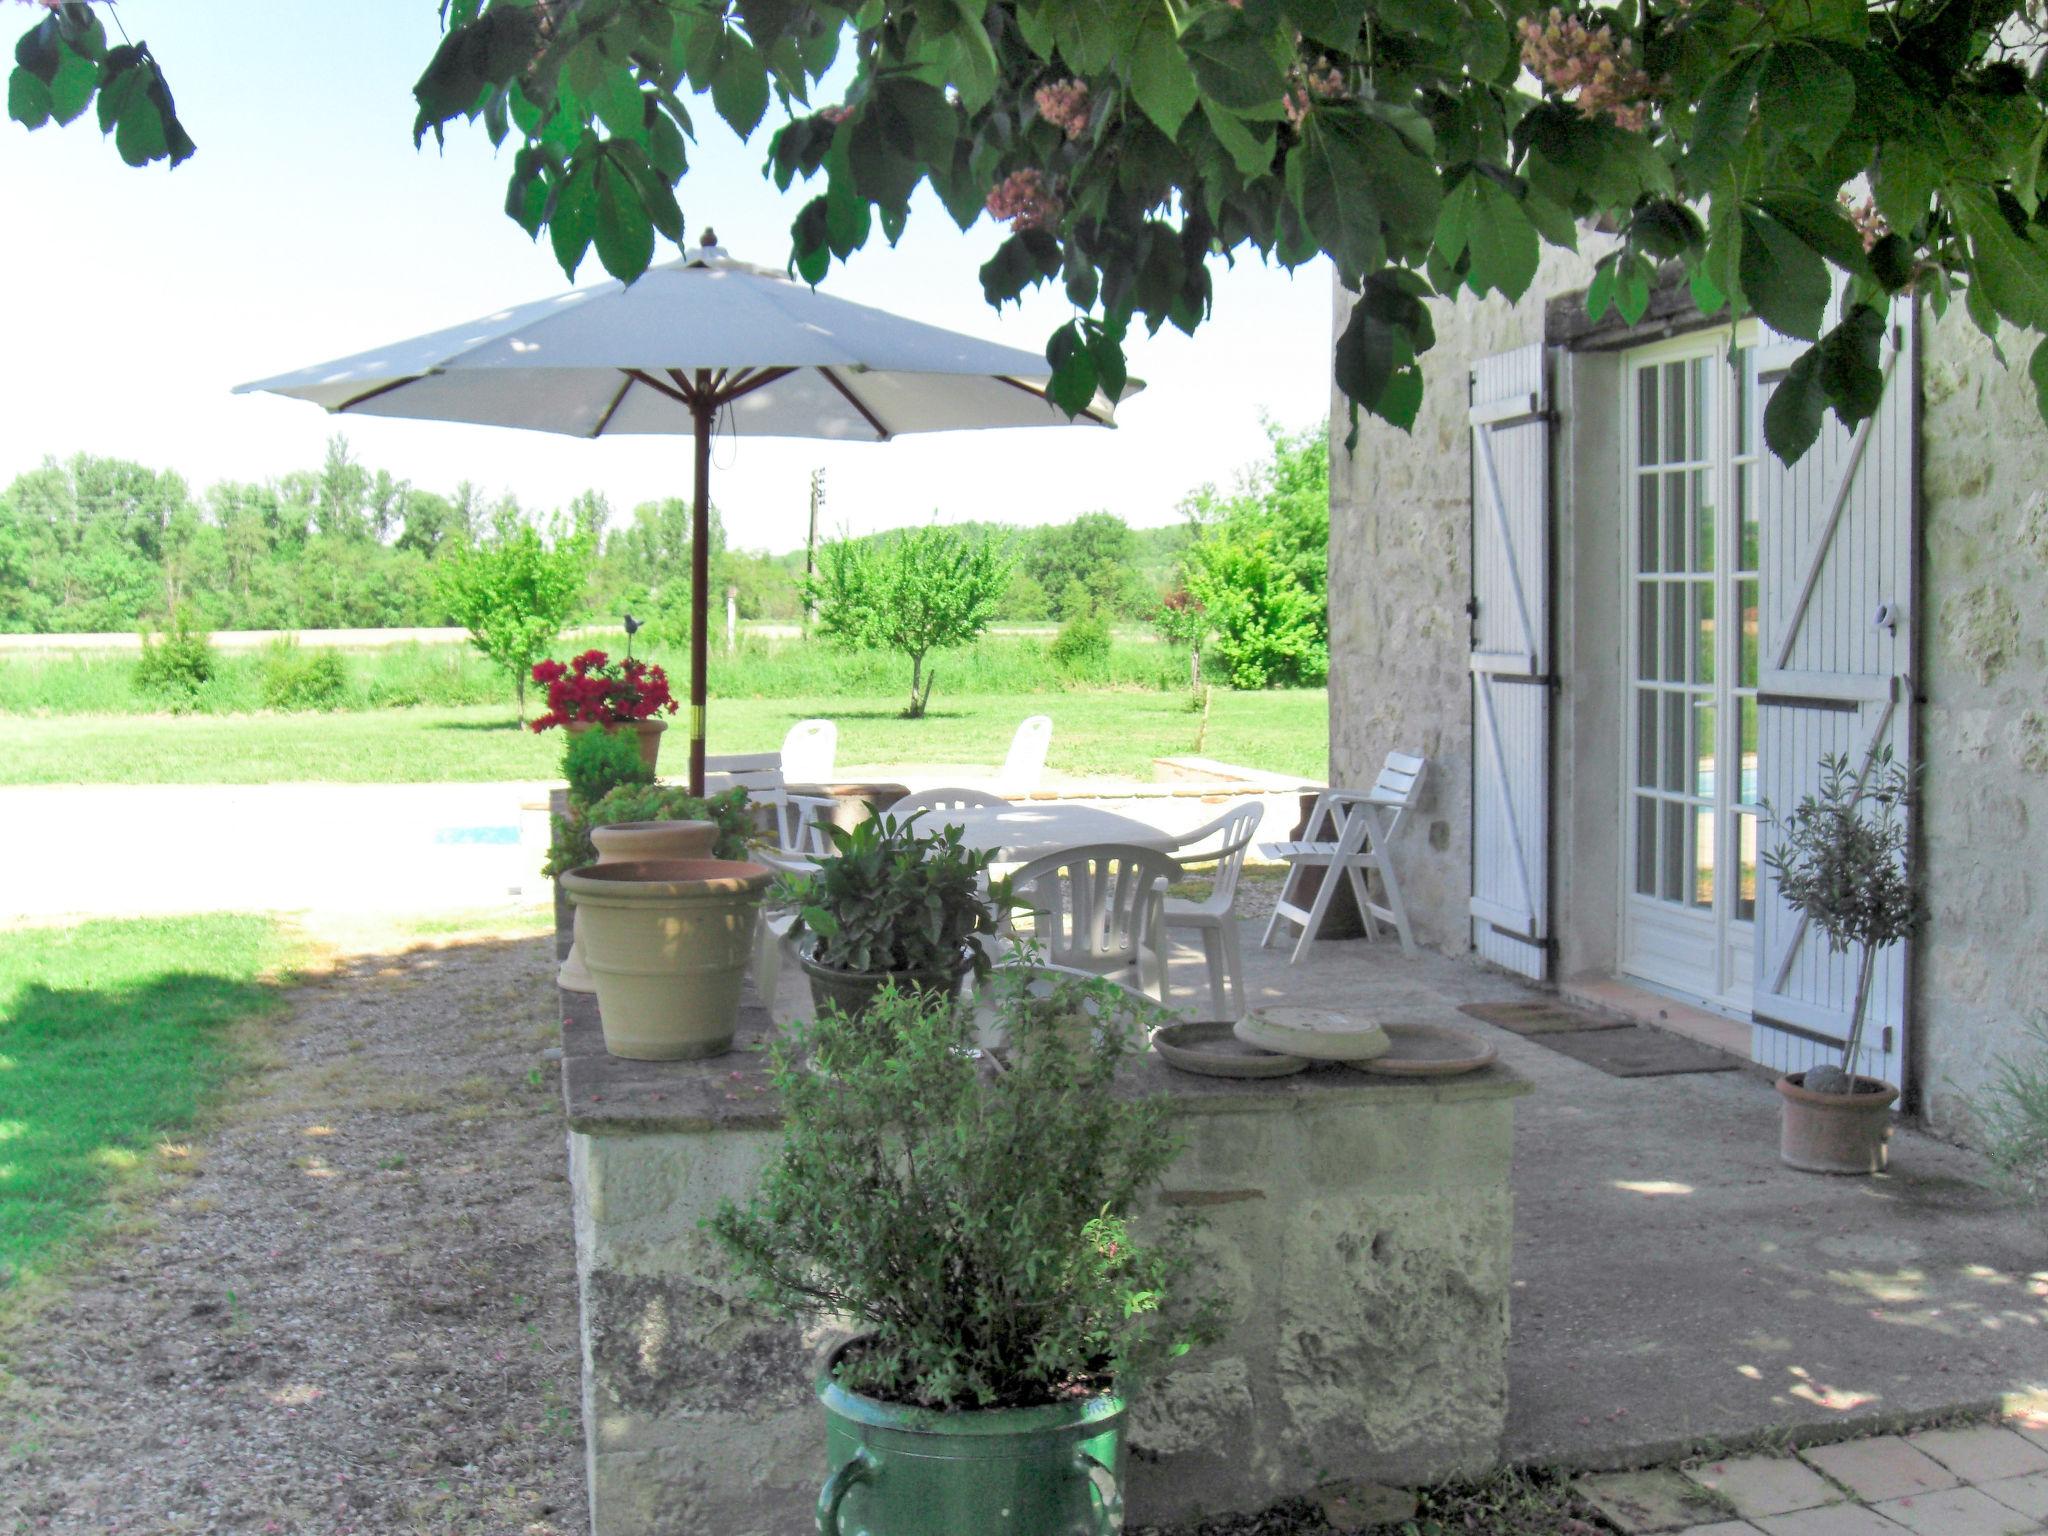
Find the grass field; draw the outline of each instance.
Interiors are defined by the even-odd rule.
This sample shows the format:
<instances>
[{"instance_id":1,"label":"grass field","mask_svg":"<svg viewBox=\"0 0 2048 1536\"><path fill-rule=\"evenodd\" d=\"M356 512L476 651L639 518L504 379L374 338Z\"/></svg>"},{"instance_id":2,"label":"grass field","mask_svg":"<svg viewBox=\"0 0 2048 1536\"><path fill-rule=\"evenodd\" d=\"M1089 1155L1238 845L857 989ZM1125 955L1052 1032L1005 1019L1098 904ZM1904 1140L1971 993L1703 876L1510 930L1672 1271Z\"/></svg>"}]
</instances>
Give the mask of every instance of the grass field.
<instances>
[{"instance_id":1,"label":"grass field","mask_svg":"<svg viewBox=\"0 0 2048 1536\"><path fill-rule=\"evenodd\" d=\"M237 1063L232 1025L279 1006L283 994L272 973L289 956L284 934L269 918L211 915L169 919L92 922L67 928L28 928L0 934L0 1272L37 1268L95 1224L111 1191L123 1179L144 1177L168 1155L163 1145L196 1122Z\"/></svg>"},{"instance_id":2,"label":"grass field","mask_svg":"<svg viewBox=\"0 0 2048 1536\"><path fill-rule=\"evenodd\" d=\"M558 776L562 737L519 730L506 706L391 709L335 714L0 716L0 785L327 782L481 782L552 779ZM1054 772L1150 779L1153 757L1193 753L1199 721L1180 692L1096 689L1053 693L938 694L921 722L900 719L896 700L822 694L779 699L713 698L708 712L712 752L761 752L777 747L791 722L815 715L838 724L840 764L999 763L1018 720L1031 713L1048 713L1055 722L1048 767ZM1319 779L1327 763L1327 698L1321 689L1236 694L1217 689L1201 755ZM663 769L673 776L683 764L682 752L664 748ZM683 743L679 715L670 730L673 745Z\"/></svg>"}]
</instances>

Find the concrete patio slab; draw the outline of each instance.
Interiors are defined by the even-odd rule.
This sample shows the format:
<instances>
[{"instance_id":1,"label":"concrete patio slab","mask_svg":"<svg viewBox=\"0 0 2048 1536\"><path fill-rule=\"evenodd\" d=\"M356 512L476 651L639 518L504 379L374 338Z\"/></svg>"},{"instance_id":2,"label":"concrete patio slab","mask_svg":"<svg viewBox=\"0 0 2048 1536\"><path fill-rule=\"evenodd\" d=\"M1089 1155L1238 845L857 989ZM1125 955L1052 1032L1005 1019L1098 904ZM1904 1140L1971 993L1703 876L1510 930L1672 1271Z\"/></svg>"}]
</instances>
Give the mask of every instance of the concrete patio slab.
<instances>
[{"instance_id":1,"label":"concrete patio slab","mask_svg":"<svg viewBox=\"0 0 2048 1536\"><path fill-rule=\"evenodd\" d=\"M1842 1501L1841 1492L1810 1468L1791 1456L1753 1456L1714 1462L1688 1471L1687 1477L1726 1500L1740 1516L1752 1518L1790 1513Z\"/></svg>"},{"instance_id":2,"label":"concrete patio slab","mask_svg":"<svg viewBox=\"0 0 2048 1536\"><path fill-rule=\"evenodd\" d=\"M2039 1521L2048 1522L2048 1473L2038 1473L2027 1476L1998 1480L1981 1485L1984 1492L2008 1507Z\"/></svg>"},{"instance_id":3,"label":"concrete patio slab","mask_svg":"<svg viewBox=\"0 0 2048 1536\"><path fill-rule=\"evenodd\" d=\"M1706 1526L1697 1526L1678 1533L1677 1536L1759 1536L1758 1528L1745 1521L1725 1521Z\"/></svg>"},{"instance_id":4,"label":"concrete patio slab","mask_svg":"<svg viewBox=\"0 0 2048 1536\"><path fill-rule=\"evenodd\" d=\"M1802 1459L1864 1501L1875 1502L1927 1493L1955 1486L1958 1480L1953 1473L1899 1436L1882 1436L1808 1448L1801 1452Z\"/></svg>"},{"instance_id":5,"label":"concrete patio slab","mask_svg":"<svg viewBox=\"0 0 2048 1536\"><path fill-rule=\"evenodd\" d=\"M1979 1488L1961 1487L1909 1498L1885 1502L1872 1507L1879 1513L1920 1536L2024 1536L2039 1529L2039 1522L1998 1502Z\"/></svg>"},{"instance_id":6,"label":"concrete patio slab","mask_svg":"<svg viewBox=\"0 0 2048 1536\"><path fill-rule=\"evenodd\" d=\"M1954 1429L1927 1431L1908 1437L1908 1443L1940 1463L1963 1481L1981 1483L2048 1471L2048 1450L2010 1429L1992 1424Z\"/></svg>"},{"instance_id":7,"label":"concrete patio slab","mask_svg":"<svg viewBox=\"0 0 2048 1536\"><path fill-rule=\"evenodd\" d=\"M1299 967L1258 946L1260 924L1244 928L1249 1003L1308 1003L1457 1028L1495 1047L1502 1062L1536 1086L1516 1107L1515 1244L1507 1458L1520 1462L1617 1469L1679 1459L1702 1448L1817 1442L1913 1427L1959 1410L1985 1411L2048 1388L2048 1305L2038 1235L2010 1201L1993 1190L1981 1158L1907 1129L1895 1136L1892 1172L1869 1180L1832 1180L1793 1172L1777 1161L1778 1097L1758 1070L1620 1080L1456 1011L1459 1003L1540 997L1517 981L1438 954L1405 959L1392 942L1340 941L1319 945ZM1193 1006L1202 995L1200 955L1187 949L1173 963L1174 1002Z\"/></svg>"},{"instance_id":8,"label":"concrete patio slab","mask_svg":"<svg viewBox=\"0 0 2048 1536\"><path fill-rule=\"evenodd\" d=\"M1725 1506L1681 1473L1664 1467L1650 1470L1594 1474L1576 1480L1573 1489L1627 1536L1672 1532L1724 1514Z\"/></svg>"},{"instance_id":9,"label":"concrete patio slab","mask_svg":"<svg viewBox=\"0 0 2048 1536\"><path fill-rule=\"evenodd\" d=\"M1781 1516L1769 1517L1756 1522L1758 1530L1766 1536L1900 1536L1907 1529L1864 1505L1838 1504Z\"/></svg>"}]
</instances>

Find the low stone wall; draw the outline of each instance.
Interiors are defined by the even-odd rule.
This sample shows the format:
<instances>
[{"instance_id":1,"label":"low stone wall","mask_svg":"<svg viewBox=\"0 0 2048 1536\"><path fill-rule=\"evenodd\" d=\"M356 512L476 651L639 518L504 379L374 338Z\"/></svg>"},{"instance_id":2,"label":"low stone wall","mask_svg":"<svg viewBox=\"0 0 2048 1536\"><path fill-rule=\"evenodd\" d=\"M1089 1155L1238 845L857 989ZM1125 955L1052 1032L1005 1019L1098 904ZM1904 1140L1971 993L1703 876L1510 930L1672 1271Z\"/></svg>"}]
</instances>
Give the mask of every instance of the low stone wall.
<instances>
[{"instance_id":1,"label":"low stone wall","mask_svg":"<svg viewBox=\"0 0 2048 1536\"><path fill-rule=\"evenodd\" d=\"M1205 1215L1201 1281L1227 1301L1227 1336L1135 1399L1127 1508L1141 1522L1259 1506L1332 1477L1365 1476L1409 1484L1492 1465L1505 1419L1511 1217L1509 1186L1513 1101L1528 1085L1500 1068L1439 1082L1377 1079L1336 1067L1255 1084L1193 1078L1144 1060L1119 1091L1171 1095L1186 1145L1159 1199ZM564 1070L583 1338L583 1404L593 1536L793 1536L807 1530L824 1470L822 1421L810 1388L819 1352L831 1339L773 1318L748 1301L699 1223L727 1198L743 1198L779 1143L779 1107L764 1072L769 1016L750 999L735 1052L701 1063L636 1064L605 1055L594 998L564 993Z\"/></svg>"}]
</instances>

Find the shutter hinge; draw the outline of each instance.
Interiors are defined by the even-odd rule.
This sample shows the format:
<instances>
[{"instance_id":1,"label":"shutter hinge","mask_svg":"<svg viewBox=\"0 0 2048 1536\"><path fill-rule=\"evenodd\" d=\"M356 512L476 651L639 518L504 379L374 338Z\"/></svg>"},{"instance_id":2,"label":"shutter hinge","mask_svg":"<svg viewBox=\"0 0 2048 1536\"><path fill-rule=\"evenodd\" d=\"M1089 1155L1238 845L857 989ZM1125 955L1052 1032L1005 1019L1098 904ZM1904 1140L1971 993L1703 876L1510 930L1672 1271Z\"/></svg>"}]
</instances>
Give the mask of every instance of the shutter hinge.
<instances>
[{"instance_id":1,"label":"shutter hinge","mask_svg":"<svg viewBox=\"0 0 2048 1536\"><path fill-rule=\"evenodd\" d=\"M1469 598L1463 607L1469 619L1477 620L1479 610L1479 604L1476 596Z\"/></svg>"}]
</instances>

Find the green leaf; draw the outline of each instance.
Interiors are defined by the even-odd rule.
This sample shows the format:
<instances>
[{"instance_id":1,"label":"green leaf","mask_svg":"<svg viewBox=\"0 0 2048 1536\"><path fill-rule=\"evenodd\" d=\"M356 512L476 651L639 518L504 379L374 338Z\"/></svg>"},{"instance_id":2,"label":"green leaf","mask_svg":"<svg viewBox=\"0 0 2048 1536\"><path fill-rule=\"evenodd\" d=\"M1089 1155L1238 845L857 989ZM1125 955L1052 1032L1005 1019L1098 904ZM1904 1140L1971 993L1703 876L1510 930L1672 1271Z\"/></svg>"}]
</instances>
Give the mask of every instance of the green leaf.
<instances>
[{"instance_id":1,"label":"green leaf","mask_svg":"<svg viewBox=\"0 0 2048 1536\"><path fill-rule=\"evenodd\" d=\"M714 106L719 114L743 141L749 138L764 116L769 99L769 82L760 57L749 43L728 33L725 49L711 87Z\"/></svg>"},{"instance_id":2,"label":"green leaf","mask_svg":"<svg viewBox=\"0 0 2048 1536\"><path fill-rule=\"evenodd\" d=\"M1519 301L1534 277L1540 257L1539 239L1513 194L1490 176L1475 175L1472 180L1478 183L1477 206L1470 233L1471 277L1483 289L1497 290L1513 301Z\"/></svg>"},{"instance_id":3,"label":"green leaf","mask_svg":"<svg viewBox=\"0 0 2048 1536\"><path fill-rule=\"evenodd\" d=\"M622 64L605 69L600 78L597 90L587 98L602 124L614 135L642 140L646 134L646 98L633 71Z\"/></svg>"},{"instance_id":4,"label":"green leaf","mask_svg":"<svg viewBox=\"0 0 2048 1536\"><path fill-rule=\"evenodd\" d=\"M1615 296L1616 308L1626 323L1632 326L1640 322L1648 308L1653 268L1647 260L1631 252L1624 252L1617 258Z\"/></svg>"},{"instance_id":5,"label":"green leaf","mask_svg":"<svg viewBox=\"0 0 2048 1536\"><path fill-rule=\"evenodd\" d=\"M645 272L653 256L655 226L631 179L608 154L596 164L593 238L599 258L608 273L629 283Z\"/></svg>"},{"instance_id":6,"label":"green leaf","mask_svg":"<svg viewBox=\"0 0 2048 1536\"><path fill-rule=\"evenodd\" d=\"M595 204L593 156L579 155L566 177L558 181L546 216L552 249L566 276L572 279L593 238L595 217Z\"/></svg>"},{"instance_id":7,"label":"green leaf","mask_svg":"<svg viewBox=\"0 0 2048 1536\"><path fill-rule=\"evenodd\" d=\"M1757 198L1757 205L1832 263L1853 275L1869 276L1871 268L1860 234L1836 199L1808 193L1787 193Z\"/></svg>"},{"instance_id":8,"label":"green leaf","mask_svg":"<svg viewBox=\"0 0 2048 1536\"><path fill-rule=\"evenodd\" d=\"M2048 422L2048 338L2036 345L2031 357L2029 367L2029 374L2036 393L2037 411Z\"/></svg>"},{"instance_id":9,"label":"green leaf","mask_svg":"<svg viewBox=\"0 0 2048 1536\"><path fill-rule=\"evenodd\" d=\"M60 124L68 124L76 120L91 102L99 82L99 68L96 62L66 45L61 51L61 58L57 71L48 84L51 116Z\"/></svg>"},{"instance_id":10,"label":"green leaf","mask_svg":"<svg viewBox=\"0 0 2048 1536\"><path fill-rule=\"evenodd\" d=\"M1980 186L1951 188L1947 200L1970 243L1970 267L1973 291L1979 287L1996 312L2017 324L2038 331L2048 331L2048 244L2018 234L2003 214L1993 193Z\"/></svg>"},{"instance_id":11,"label":"green leaf","mask_svg":"<svg viewBox=\"0 0 2048 1536\"><path fill-rule=\"evenodd\" d=\"M1797 42L1771 48L1757 91L1759 125L1766 142L1797 146L1818 161L1841 135L1854 113L1856 102L1854 75L1820 48Z\"/></svg>"},{"instance_id":12,"label":"green leaf","mask_svg":"<svg viewBox=\"0 0 2048 1536\"><path fill-rule=\"evenodd\" d=\"M1599 321L1614 303L1617 280L1618 258L1610 256L1601 260L1588 287L1585 304L1588 319Z\"/></svg>"},{"instance_id":13,"label":"green leaf","mask_svg":"<svg viewBox=\"0 0 2048 1536\"><path fill-rule=\"evenodd\" d=\"M1079 322L1071 322L1054 332L1048 342L1047 357L1054 370L1046 391L1052 401L1070 417L1076 416L1093 403L1099 386L1098 372L1095 360L1080 333Z\"/></svg>"},{"instance_id":14,"label":"green leaf","mask_svg":"<svg viewBox=\"0 0 2048 1536\"><path fill-rule=\"evenodd\" d=\"M643 208L659 233L679 245L683 237L682 215L672 185L658 174L645 152L631 138L609 141L605 147L611 159L629 178Z\"/></svg>"},{"instance_id":15,"label":"green leaf","mask_svg":"<svg viewBox=\"0 0 2048 1536\"><path fill-rule=\"evenodd\" d=\"M50 88L24 68L16 67L9 77L9 117L30 129L35 129L49 121L53 113Z\"/></svg>"},{"instance_id":16,"label":"green leaf","mask_svg":"<svg viewBox=\"0 0 2048 1536\"><path fill-rule=\"evenodd\" d=\"M1810 340L1818 338L1832 287L1822 256L1769 215L1745 207L1740 214L1743 233L1740 261L1741 291L1756 311L1770 326L1787 335Z\"/></svg>"},{"instance_id":17,"label":"green leaf","mask_svg":"<svg viewBox=\"0 0 2048 1536\"><path fill-rule=\"evenodd\" d=\"M1265 176L1272 170L1276 136L1270 128L1262 133L1255 131L1240 117L1220 107L1205 97L1199 102L1208 124L1242 176L1249 180Z\"/></svg>"},{"instance_id":18,"label":"green leaf","mask_svg":"<svg viewBox=\"0 0 2048 1536\"><path fill-rule=\"evenodd\" d=\"M1163 9L1149 12L1147 23L1140 33L1129 63L1128 82L1133 97L1147 117L1169 138L1173 138L1197 102L1198 88L1193 70Z\"/></svg>"},{"instance_id":19,"label":"green leaf","mask_svg":"<svg viewBox=\"0 0 2048 1536\"><path fill-rule=\"evenodd\" d=\"M1434 243L1437 250L1448 261L1455 262L1467 249L1479 204L1478 182L1482 179L1477 173L1468 173L1445 194L1439 211Z\"/></svg>"},{"instance_id":20,"label":"green leaf","mask_svg":"<svg viewBox=\"0 0 2048 1536\"><path fill-rule=\"evenodd\" d=\"M1694 187L1704 187L1732 161L1748 129L1751 104L1755 98L1764 65L1763 56L1752 52L1715 77L1702 93L1694 109L1692 128L1686 147L1684 166L1688 180Z\"/></svg>"},{"instance_id":21,"label":"green leaf","mask_svg":"<svg viewBox=\"0 0 2048 1536\"><path fill-rule=\"evenodd\" d=\"M1235 113L1278 118L1285 80L1266 35L1255 29L1245 15L1225 5L1199 10L1180 36L1180 44L1206 100Z\"/></svg>"},{"instance_id":22,"label":"green leaf","mask_svg":"<svg viewBox=\"0 0 2048 1536\"><path fill-rule=\"evenodd\" d=\"M1887 139L1879 148L1873 188L1874 200L1890 228L1908 236L1925 218L1939 178L1938 166L1922 145L1908 139Z\"/></svg>"},{"instance_id":23,"label":"green leaf","mask_svg":"<svg viewBox=\"0 0 2048 1536\"><path fill-rule=\"evenodd\" d=\"M1819 355L1817 347L1809 347L1794 363L1774 389L1764 411L1764 429L1767 445L1780 460L1789 464L1801 458L1819 436L1826 401L1819 379Z\"/></svg>"}]
</instances>

